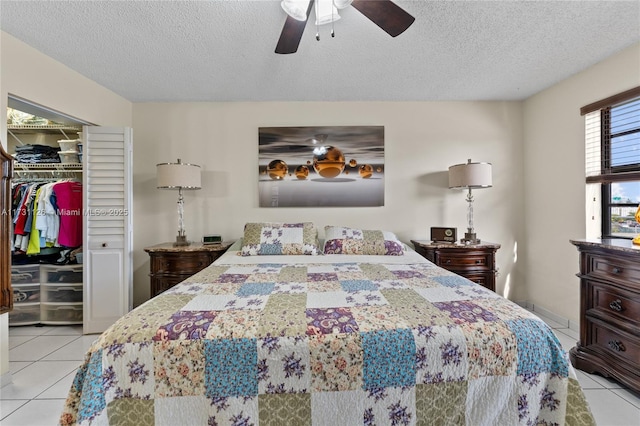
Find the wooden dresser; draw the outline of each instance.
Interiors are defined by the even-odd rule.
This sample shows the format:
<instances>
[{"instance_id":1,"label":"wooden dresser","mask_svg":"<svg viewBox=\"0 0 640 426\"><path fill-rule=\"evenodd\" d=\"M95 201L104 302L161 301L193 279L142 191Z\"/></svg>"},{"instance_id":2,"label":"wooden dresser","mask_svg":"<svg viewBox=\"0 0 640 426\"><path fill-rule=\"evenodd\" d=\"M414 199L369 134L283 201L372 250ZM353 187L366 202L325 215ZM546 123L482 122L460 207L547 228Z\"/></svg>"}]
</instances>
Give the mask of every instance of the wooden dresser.
<instances>
[{"instance_id":1,"label":"wooden dresser","mask_svg":"<svg viewBox=\"0 0 640 426\"><path fill-rule=\"evenodd\" d=\"M219 257L231 246L232 242L225 242L217 244L204 245L201 243L193 243L188 246L173 247L173 243L164 243L148 247L144 249L150 255L150 297L153 297L170 288L208 266Z\"/></svg>"},{"instance_id":2,"label":"wooden dresser","mask_svg":"<svg viewBox=\"0 0 640 426\"><path fill-rule=\"evenodd\" d=\"M497 272L496 268L495 255L496 251L500 248L499 244L491 243L487 242L475 245L449 244L435 243L425 240L411 240L416 252L437 265L467 278L495 292L495 284Z\"/></svg>"},{"instance_id":3,"label":"wooden dresser","mask_svg":"<svg viewBox=\"0 0 640 426\"><path fill-rule=\"evenodd\" d=\"M580 270L579 274L581 290L580 323L580 340L575 347L570 350L570 360L575 367L589 373L596 372L615 379L634 390L640 393L640 246L635 246L628 240L571 240L572 244L576 245L580 254Z\"/></svg>"}]
</instances>

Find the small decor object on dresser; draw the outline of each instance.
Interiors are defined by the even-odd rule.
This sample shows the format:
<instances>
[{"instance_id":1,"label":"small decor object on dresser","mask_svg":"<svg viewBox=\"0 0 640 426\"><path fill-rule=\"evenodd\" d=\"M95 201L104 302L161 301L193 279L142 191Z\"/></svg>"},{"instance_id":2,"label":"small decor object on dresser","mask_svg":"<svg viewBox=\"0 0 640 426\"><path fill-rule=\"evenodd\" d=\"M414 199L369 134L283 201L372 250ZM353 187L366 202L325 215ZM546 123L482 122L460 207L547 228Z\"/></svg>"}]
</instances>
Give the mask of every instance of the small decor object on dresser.
<instances>
[{"instance_id":1,"label":"small decor object on dresser","mask_svg":"<svg viewBox=\"0 0 640 426\"><path fill-rule=\"evenodd\" d=\"M601 240L570 240L578 248L580 255L580 271L578 275L580 279L580 339L575 347L570 350L569 355L573 366L588 373L598 373L616 380L640 393L640 248L627 239L603 239Z\"/></svg>"},{"instance_id":2,"label":"small decor object on dresser","mask_svg":"<svg viewBox=\"0 0 640 426\"><path fill-rule=\"evenodd\" d=\"M474 245L468 245L445 243L434 243L430 241L418 240L410 240L416 251L425 258L437 265L464 277L495 292L495 284L497 273L495 258L496 251L500 248L500 244L485 242Z\"/></svg>"},{"instance_id":3,"label":"small decor object on dresser","mask_svg":"<svg viewBox=\"0 0 640 426\"><path fill-rule=\"evenodd\" d=\"M431 227L431 241L435 242L452 243L456 243L457 239L457 229L450 227Z\"/></svg>"},{"instance_id":4,"label":"small decor object on dresser","mask_svg":"<svg viewBox=\"0 0 640 426\"><path fill-rule=\"evenodd\" d=\"M640 225L640 205L639 203L638 208L635 214L635 219ZM640 245L640 234L639 234L632 240L633 244L638 245Z\"/></svg>"}]
</instances>

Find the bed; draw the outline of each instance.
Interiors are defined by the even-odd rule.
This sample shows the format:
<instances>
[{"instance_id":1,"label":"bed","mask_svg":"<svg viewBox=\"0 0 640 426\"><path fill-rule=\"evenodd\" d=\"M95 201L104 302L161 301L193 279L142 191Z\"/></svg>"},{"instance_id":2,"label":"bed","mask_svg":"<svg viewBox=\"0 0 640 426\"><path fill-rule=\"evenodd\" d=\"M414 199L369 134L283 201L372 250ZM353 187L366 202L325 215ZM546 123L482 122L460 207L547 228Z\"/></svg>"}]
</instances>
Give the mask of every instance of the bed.
<instances>
[{"instance_id":1,"label":"bed","mask_svg":"<svg viewBox=\"0 0 640 426\"><path fill-rule=\"evenodd\" d=\"M325 244L324 249L337 255L269 254L272 246L259 256L255 246L237 243L212 265L126 314L95 341L77 372L60 420L61 424L160 425L468 425L510 425L595 424L574 371L552 330L534 315L485 288L430 263L406 245L395 255L358 254L357 250Z\"/></svg>"}]
</instances>

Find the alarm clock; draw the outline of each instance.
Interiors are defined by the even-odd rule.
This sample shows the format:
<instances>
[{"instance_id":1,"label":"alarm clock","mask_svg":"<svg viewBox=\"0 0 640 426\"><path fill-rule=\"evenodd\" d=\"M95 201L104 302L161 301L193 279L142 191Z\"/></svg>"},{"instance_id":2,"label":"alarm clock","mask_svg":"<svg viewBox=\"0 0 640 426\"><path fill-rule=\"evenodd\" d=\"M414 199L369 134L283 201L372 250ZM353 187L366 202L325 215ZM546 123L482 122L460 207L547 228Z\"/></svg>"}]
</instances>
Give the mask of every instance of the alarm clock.
<instances>
[{"instance_id":1,"label":"alarm clock","mask_svg":"<svg viewBox=\"0 0 640 426\"><path fill-rule=\"evenodd\" d=\"M444 243L456 243L457 239L457 229L452 227L431 227L431 241L435 242Z\"/></svg>"},{"instance_id":2,"label":"alarm clock","mask_svg":"<svg viewBox=\"0 0 640 426\"><path fill-rule=\"evenodd\" d=\"M223 241L221 235L216 234L212 234L210 235L204 235L202 239L202 243L206 245L209 244L219 244Z\"/></svg>"}]
</instances>

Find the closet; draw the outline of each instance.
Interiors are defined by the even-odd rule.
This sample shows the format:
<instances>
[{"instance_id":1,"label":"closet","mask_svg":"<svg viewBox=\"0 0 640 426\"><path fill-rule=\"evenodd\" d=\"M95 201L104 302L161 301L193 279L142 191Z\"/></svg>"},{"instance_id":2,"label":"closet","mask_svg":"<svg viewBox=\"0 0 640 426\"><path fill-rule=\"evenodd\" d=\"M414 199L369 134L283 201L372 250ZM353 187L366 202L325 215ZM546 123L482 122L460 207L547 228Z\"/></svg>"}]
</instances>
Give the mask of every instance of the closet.
<instances>
[{"instance_id":1,"label":"closet","mask_svg":"<svg viewBox=\"0 0 640 426\"><path fill-rule=\"evenodd\" d=\"M65 204L67 211L58 207L57 211L78 216L68 217L78 235L63 237L72 250L49 256L44 248L43 253L33 253L33 248L27 244L21 247L32 249L23 254L15 252L16 240L12 241L14 263L11 268L14 308L9 318L10 326L32 324L83 324L83 333L100 333L132 308L132 210L132 130L128 128L89 126L66 118L62 124L38 123L26 126L7 123L8 153L31 162L31 155L47 151L47 146L57 147L57 141L78 139L82 154L74 158L61 153L59 163L26 164L15 160L13 166L13 189L20 185L59 186L67 192L79 191L80 200ZM33 104L9 98L9 106L15 108L16 103L34 114ZM41 110L45 117L51 111ZM80 247L75 248L75 241L79 241ZM27 152L26 156L16 155Z\"/></svg>"},{"instance_id":2,"label":"closet","mask_svg":"<svg viewBox=\"0 0 640 426\"><path fill-rule=\"evenodd\" d=\"M16 164L11 187L13 230L10 241L13 251L11 273L14 309L9 315L10 326L36 324L59 325L82 324L83 318L82 220L82 170L76 169L65 170L60 164L57 170L43 170L54 166ZM56 247L58 242L63 247Z\"/></svg>"}]
</instances>

